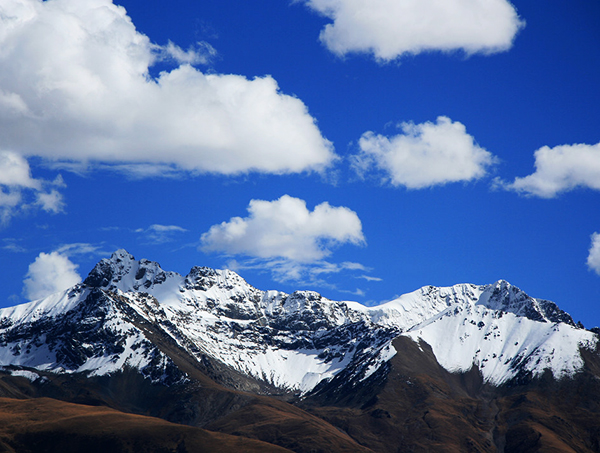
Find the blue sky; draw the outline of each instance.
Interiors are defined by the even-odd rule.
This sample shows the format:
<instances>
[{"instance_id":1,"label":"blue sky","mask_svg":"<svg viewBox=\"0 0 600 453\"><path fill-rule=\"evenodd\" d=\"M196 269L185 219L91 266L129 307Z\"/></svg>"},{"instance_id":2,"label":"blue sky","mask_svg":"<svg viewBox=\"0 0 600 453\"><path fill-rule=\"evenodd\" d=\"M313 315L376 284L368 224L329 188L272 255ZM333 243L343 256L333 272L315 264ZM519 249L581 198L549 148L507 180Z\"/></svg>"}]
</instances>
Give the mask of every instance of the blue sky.
<instances>
[{"instance_id":1,"label":"blue sky","mask_svg":"<svg viewBox=\"0 0 600 453\"><path fill-rule=\"evenodd\" d=\"M332 299L375 304L426 285L487 284L503 278L534 296L552 300L590 328L600 324L600 235L600 122L600 5L593 1L521 1L307 0L267 2L224 0L191 1L9 0L0 5L0 263L1 272L0 307L21 303L78 282L101 259L120 247L185 275L193 265L233 268L259 289L313 289Z\"/></svg>"}]
</instances>

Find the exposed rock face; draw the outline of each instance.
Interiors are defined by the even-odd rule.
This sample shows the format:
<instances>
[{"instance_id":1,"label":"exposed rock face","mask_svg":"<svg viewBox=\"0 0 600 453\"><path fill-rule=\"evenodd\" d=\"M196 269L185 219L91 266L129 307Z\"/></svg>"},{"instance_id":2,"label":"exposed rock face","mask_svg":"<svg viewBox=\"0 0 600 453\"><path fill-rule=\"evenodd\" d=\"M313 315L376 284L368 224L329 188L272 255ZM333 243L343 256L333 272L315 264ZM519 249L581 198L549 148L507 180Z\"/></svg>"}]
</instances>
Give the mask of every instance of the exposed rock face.
<instances>
[{"instance_id":1,"label":"exposed rock face","mask_svg":"<svg viewBox=\"0 0 600 453\"><path fill-rule=\"evenodd\" d=\"M575 326L575 323L570 315L562 310L554 303L550 301L532 298L518 288L511 285L507 282L502 280L488 287L480 299L480 302L489 308L506 312L514 313L518 316L523 316L534 321L564 323Z\"/></svg>"}]
</instances>

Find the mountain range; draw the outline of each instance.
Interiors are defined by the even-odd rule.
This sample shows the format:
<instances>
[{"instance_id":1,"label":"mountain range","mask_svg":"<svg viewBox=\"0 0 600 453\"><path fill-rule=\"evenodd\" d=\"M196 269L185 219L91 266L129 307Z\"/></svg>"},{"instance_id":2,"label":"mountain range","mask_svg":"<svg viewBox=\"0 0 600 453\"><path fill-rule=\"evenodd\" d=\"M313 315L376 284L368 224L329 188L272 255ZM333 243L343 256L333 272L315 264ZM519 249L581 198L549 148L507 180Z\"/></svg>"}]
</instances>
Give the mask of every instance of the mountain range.
<instances>
[{"instance_id":1,"label":"mountain range","mask_svg":"<svg viewBox=\"0 0 600 453\"><path fill-rule=\"evenodd\" d=\"M12 421L0 429L0 451L80 451L85 444L102 451L322 451L375 452L478 451L483 452L600 451L600 358L598 329L587 330L553 302L535 298L503 280L487 285L460 284L449 287L427 286L379 306L367 307L355 302L329 300L312 291L281 292L257 290L235 272L194 266L186 276L163 270L157 262L137 259L120 249L109 258L101 260L82 283L41 300L0 310L0 417Z\"/></svg>"}]
</instances>

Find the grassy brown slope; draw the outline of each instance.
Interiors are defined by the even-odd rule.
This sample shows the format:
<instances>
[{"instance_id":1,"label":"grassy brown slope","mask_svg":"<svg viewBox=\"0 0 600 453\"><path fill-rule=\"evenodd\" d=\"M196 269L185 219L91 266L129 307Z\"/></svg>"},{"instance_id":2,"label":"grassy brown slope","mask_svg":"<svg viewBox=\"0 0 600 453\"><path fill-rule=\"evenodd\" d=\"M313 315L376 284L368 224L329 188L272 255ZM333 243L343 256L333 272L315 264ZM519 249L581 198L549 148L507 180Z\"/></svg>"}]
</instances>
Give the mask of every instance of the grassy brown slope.
<instances>
[{"instance_id":1,"label":"grassy brown slope","mask_svg":"<svg viewBox=\"0 0 600 453\"><path fill-rule=\"evenodd\" d=\"M360 443L378 452L550 452L600 452L600 382L595 371L600 370L597 356L586 357L588 365L585 372L573 379L553 380L550 375L511 387L497 388L484 384L477 368L463 375L447 373L438 363L426 344L418 345L407 338L400 337L393 341L398 354L391 360L385 373L373 377L374 381L353 387L344 392L335 392L335 399L328 399L326 391L304 402L303 407L346 432Z\"/></svg>"},{"instance_id":2,"label":"grassy brown slope","mask_svg":"<svg viewBox=\"0 0 600 453\"><path fill-rule=\"evenodd\" d=\"M322 419L282 402L270 398L258 397L254 403L234 412L206 427L211 430L252 438L283 446L297 452L326 453L333 452L366 453L373 451L359 444L347 434Z\"/></svg>"},{"instance_id":3,"label":"grassy brown slope","mask_svg":"<svg viewBox=\"0 0 600 453\"><path fill-rule=\"evenodd\" d=\"M465 387L481 387L476 381L472 382L470 376L462 380L441 368L425 344L422 351L418 345L408 338L400 337L393 341L398 354L389 362L387 374L379 377L382 382L354 388L345 395L340 395L336 404L320 407L317 401L307 401L305 407L312 413L339 427L359 442L378 452L467 452L474 451L481 452L494 451L492 431L494 425L488 420L494 416L494 409L471 397Z\"/></svg>"},{"instance_id":4,"label":"grassy brown slope","mask_svg":"<svg viewBox=\"0 0 600 453\"><path fill-rule=\"evenodd\" d=\"M118 453L147 451L183 453L188 452L284 452L289 450L259 441L220 433L214 433L198 428L174 424L155 418L122 413L105 407L93 407L68 403L47 398L20 400L0 398L0 451L25 453L30 452L64 453L85 451L91 453L108 451Z\"/></svg>"},{"instance_id":5,"label":"grassy brown slope","mask_svg":"<svg viewBox=\"0 0 600 453\"><path fill-rule=\"evenodd\" d=\"M135 409L138 414L150 415L183 424L264 441L300 452L324 451L331 452L367 451L347 435L323 420L283 401L268 397L252 395L226 389L214 384L208 388L199 383L169 387L151 384L136 373L131 371L110 376L88 378L66 375L54 375L48 374L44 383L30 382L23 377L0 376L0 390L15 392L20 389L20 397L33 398L43 396L55 396L62 400L98 406L111 406L120 409Z\"/></svg>"},{"instance_id":6,"label":"grassy brown slope","mask_svg":"<svg viewBox=\"0 0 600 453\"><path fill-rule=\"evenodd\" d=\"M505 451L518 453L523 452L600 452L600 415L597 411L584 407L576 402L572 395L574 388L578 386L576 381L565 381L548 388L537 388L499 399L500 410L498 416L499 438ZM598 401L598 392L593 399Z\"/></svg>"}]
</instances>

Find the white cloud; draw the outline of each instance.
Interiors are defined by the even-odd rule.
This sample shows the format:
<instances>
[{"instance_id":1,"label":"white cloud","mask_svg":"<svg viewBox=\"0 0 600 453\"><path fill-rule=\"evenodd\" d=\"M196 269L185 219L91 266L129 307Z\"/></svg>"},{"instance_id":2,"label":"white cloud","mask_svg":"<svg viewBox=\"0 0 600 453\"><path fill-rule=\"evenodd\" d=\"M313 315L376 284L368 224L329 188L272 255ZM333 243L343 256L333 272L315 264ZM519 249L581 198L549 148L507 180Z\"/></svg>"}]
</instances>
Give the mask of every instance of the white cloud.
<instances>
[{"instance_id":1,"label":"white cloud","mask_svg":"<svg viewBox=\"0 0 600 453\"><path fill-rule=\"evenodd\" d=\"M354 52L363 53L372 53L377 59L385 61L393 60L405 54L416 54L427 51L451 51L461 49L468 54L481 53L487 54L506 50L510 48L517 33L524 25L512 4L506 0L301 0L312 9L334 21L321 30L320 39L329 50L339 55L343 55Z\"/></svg>"},{"instance_id":2,"label":"white cloud","mask_svg":"<svg viewBox=\"0 0 600 453\"><path fill-rule=\"evenodd\" d=\"M187 230L181 227L174 225L167 225L153 224L146 230L152 231L158 233L181 232L186 232Z\"/></svg>"},{"instance_id":3,"label":"white cloud","mask_svg":"<svg viewBox=\"0 0 600 453\"><path fill-rule=\"evenodd\" d=\"M280 92L276 81L270 75L251 79L238 75L206 74L189 65L201 62L215 50L201 43L186 52L172 43L160 47L138 32L123 7L114 5L110 0L5 0L0 9L0 147L69 163L140 164L145 167L138 175L148 174L151 166L196 172L235 174L253 171L280 174L307 171L321 171L336 159L331 143L324 138L301 100ZM149 75L149 67L167 57L183 64L170 71L164 71L155 79Z\"/></svg>"},{"instance_id":4,"label":"white cloud","mask_svg":"<svg viewBox=\"0 0 600 453\"><path fill-rule=\"evenodd\" d=\"M536 172L525 177L517 177L513 183L500 183L504 188L526 194L547 198L555 197L558 193L574 189L578 187L586 187L600 191L600 143L593 145L581 144L563 145L552 148L545 146L534 152Z\"/></svg>"},{"instance_id":5,"label":"white cloud","mask_svg":"<svg viewBox=\"0 0 600 453\"><path fill-rule=\"evenodd\" d=\"M205 251L217 251L232 255L243 255L267 259L280 258L294 262L307 263L318 261L331 254L333 247L346 243L358 245L365 243L360 219L355 212L345 207L334 207L325 202L316 206L313 211L309 211L304 200L285 195L275 201L251 200L248 207L249 217L233 217L227 222L212 226L209 230L201 236L201 248Z\"/></svg>"},{"instance_id":6,"label":"white cloud","mask_svg":"<svg viewBox=\"0 0 600 453\"><path fill-rule=\"evenodd\" d=\"M591 237L591 245L589 250L589 254L587 260L587 264L589 268L599 275L600 275L600 233L594 233Z\"/></svg>"},{"instance_id":7,"label":"white cloud","mask_svg":"<svg viewBox=\"0 0 600 453\"><path fill-rule=\"evenodd\" d=\"M410 189L417 189L454 182L475 180L486 175L487 168L497 160L492 154L477 145L471 135L467 134L465 126L459 122L452 122L448 117L439 116L436 123L427 122L422 124L404 123L400 124L403 133L390 137L367 132L359 140L360 153L354 157L353 167L361 176L374 169L384 172L386 178L395 186L405 186Z\"/></svg>"},{"instance_id":8,"label":"white cloud","mask_svg":"<svg viewBox=\"0 0 600 453\"><path fill-rule=\"evenodd\" d=\"M41 182L32 178L29 165L26 159L14 152L0 151L0 185L11 187L16 187L40 190L41 188Z\"/></svg>"},{"instance_id":9,"label":"white cloud","mask_svg":"<svg viewBox=\"0 0 600 453\"><path fill-rule=\"evenodd\" d=\"M362 264L353 262L332 263L321 261L318 266L310 270L311 275L316 276L322 274L326 274L339 273L344 270L355 271L365 271L367 270Z\"/></svg>"},{"instance_id":10,"label":"white cloud","mask_svg":"<svg viewBox=\"0 0 600 453\"><path fill-rule=\"evenodd\" d=\"M103 256L104 255L110 255L110 253L105 251L101 251L99 246L88 243L72 243L68 244L65 244L56 249L55 252L68 257L72 257L74 255L90 254Z\"/></svg>"},{"instance_id":11,"label":"white cloud","mask_svg":"<svg viewBox=\"0 0 600 453\"><path fill-rule=\"evenodd\" d=\"M172 59L179 64L188 64L192 65L203 64L207 64L210 60L213 57L217 54L216 49L206 42L199 42L185 51L171 41L169 41L166 47L162 48L163 54L163 58L168 59Z\"/></svg>"},{"instance_id":12,"label":"white cloud","mask_svg":"<svg viewBox=\"0 0 600 453\"><path fill-rule=\"evenodd\" d=\"M140 233L145 235L151 242L157 244L161 244L172 240L174 234L179 233L187 232L188 230L178 226L174 225L166 225L154 224L149 227L144 229L141 228L134 231L137 233Z\"/></svg>"},{"instance_id":13,"label":"white cloud","mask_svg":"<svg viewBox=\"0 0 600 453\"><path fill-rule=\"evenodd\" d=\"M25 279L23 293L30 300L35 300L40 299L56 292L64 290L82 281L76 270L78 266L70 261L68 257L56 251L47 254L42 252L37 257L34 262L29 265L29 269Z\"/></svg>"},{"instance_id":14,"label":"white cloud","mask_svg":"<svg viewBox=\"0 0 600 453\"><path fill-rule=\"evenodd\" d=\"M64 205L62 194L55 189L53 189L49 192L45 193L41 192L36 194L37 200L35 204L41 207L44 211L49 212L57 213L63 211Z\"/></svg>"},{"instance_id":15,"label":"white cloud","mask_svg":"<svg viewBox=\"0 0 600 453\"><path fill-rule=\"evenodd\" d=\"M22 202L22 196L20 192L11 190L5 193L3 188L0 185L0 224L6 224L10 219L14 215L15 211Z\"/></svg>"},{"instance_id":16,"label":"white cloud","mask_svg":"<svg viewBox=\"0 0 600 453\"><path fill-rule=\"evenodd\" d=\"M357 278L359 278L364 279L368 281L380 282L384 280L382 278L365 275L362 275Z\"/></svg>"},{"instance_id":17,"label":"white cloud","mask_svg":"<svg viewBox=\"0 0 600 453\"><path fill-rule=\"evenodd\" d=\"M296 261L284 259L261 259L253 258L239 261L231 260L226 267L236 272L244 270L253 270L266 271L270 272L274 281L282 283L295 282L301 282L309 284L314 287L317 283L310 272L316 269L330 268L330 263L324 262L301 263Z\"/></svg>"},{"instance_id":18,"label":"white cloud","mask_svg":"<svg viewBox=\"0 0 600 453\"><path fill-rule=\"evenodd\" d=\"M20 239L12 238L3 238L2 241L5 245L2 248L2 249L10 251L14 253L26 253L28 249L17 243L21 241Z\"/></svg>"},{"instance_id":19,"label":"white cloud","mask_svg":"<svg viewBox=\"0 0 600 453\"><path fill-rule=\"evenodd\" d=\"M0 150L0 223L5 224L19 211L29 209L36 206L47 212L57 213L63 210L64 204L62 194L54 187L65 187L64 183L60 176L53 182L32 178L28 161L18 153Z\"/></svg>"},{"instance_id":20,"label":"white cloud","mask_svg":"<svg viewBox=\"0 0 600 453\"><path fill-rule=\"evenodd\" d=\"M334 263L324 260L320 260L308 263L295 261L281 258L268 259L256 258L250 258L239 260L230 260L225 267L239 273L239 272L249 270L270 272L271 276L274 281L281 283L288 284L292 282L296 285L300 284L306 287L322 287L341 292L350 292L356 294L356 292L342 289L326 280L322 277L333 274L350 273L360 270L365 270L364 266L357 263Z\"/></svg>"}]
</instances>

